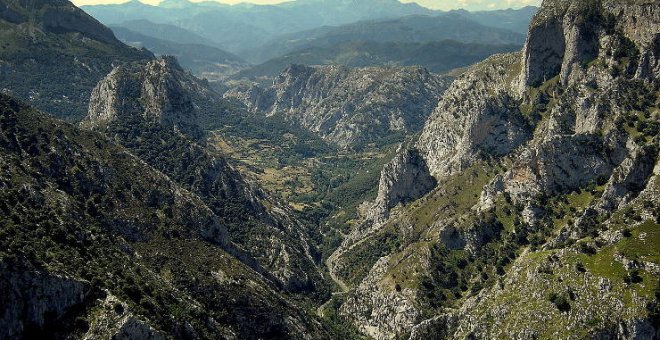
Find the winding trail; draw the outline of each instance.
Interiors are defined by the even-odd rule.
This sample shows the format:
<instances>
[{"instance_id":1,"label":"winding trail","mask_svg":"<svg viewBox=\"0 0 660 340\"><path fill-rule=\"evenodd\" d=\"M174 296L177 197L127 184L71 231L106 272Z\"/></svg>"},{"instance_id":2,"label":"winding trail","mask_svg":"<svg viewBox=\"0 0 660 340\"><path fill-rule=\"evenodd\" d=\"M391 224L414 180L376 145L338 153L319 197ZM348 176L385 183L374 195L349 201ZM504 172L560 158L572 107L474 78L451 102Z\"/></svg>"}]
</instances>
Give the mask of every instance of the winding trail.
<instances>
[{"instance_id":1,"label":"winding trail","mask_svg":"<svg viewBox=\"0 0 660 340\"><path fill-rule=\"evenodd\" d=\"M317 308L316 313L319 317L324 318L324 311L329 303L331 303L334 297L340 295L346 294L350 288L335 274L334 269L334 262L338 254L338 250L342 248L341 247L337 249L326 259L325 264L328 270L329 275L333 282L339 287L339 291L333 292L331 297L325 302Z\"/></svg>"},{"instance_id":2,"label":"winding trail","mask_svg":"<svg viewBox=\"0 0 660 340\"><path fill-rule=\"evenodd\" d=\"M332 280L339 286L341 294L342 293L346 293L349 289L348 285L347 285L338 277L334 271L334 264L336 260L337 255L339 255L338 251L342 248L341 247L334 251L327 259L326 258L325 264L328 270L328 272Z\"/></svg>"}]
</instances>

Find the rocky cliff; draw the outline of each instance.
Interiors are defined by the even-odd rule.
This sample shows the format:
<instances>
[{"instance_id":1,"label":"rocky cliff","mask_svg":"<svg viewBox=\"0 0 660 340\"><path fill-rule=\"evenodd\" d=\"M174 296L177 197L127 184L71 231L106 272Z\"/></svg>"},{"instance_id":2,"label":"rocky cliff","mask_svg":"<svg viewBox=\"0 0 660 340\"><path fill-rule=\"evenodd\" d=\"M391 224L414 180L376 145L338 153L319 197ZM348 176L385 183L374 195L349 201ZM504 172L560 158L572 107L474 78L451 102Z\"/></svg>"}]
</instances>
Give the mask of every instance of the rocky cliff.
<instances>
[{"instance_id":1,"label":"rocky cliff","mask_svg":"<svg viewBox=\"0 0 660 340\"><path fill-rule=\"evenodd\" d=\"M308 235L304 226L292 217L288 207L269 196L254 183L250 183L219 154L213 152L204 145L202 130L197 124L197 118L223 107L223 99L215 93L203 82L181 69L173 58L161 58L143 65L139 64L117 68L101 81L93 91L88 115L80 125L86 128L103 132L126 147L147 163L167 175L182 186L200 196L214 213L222 218L229 231L234 243L257 261L253 266L264 268L288 289L297 291L322 289L321 275L311 254Z\"/></svg>"},{"instance_id":2,"label":"rocky cliff","mask_svg":"<svg viewBox=\"0 0 660 340\"><path fill-rule=\"evenodd\" d=\"M168 127L194 136L197 123L196 113L190 93L204 93L208 96L210 91L194 78L184 72L178 64L175 59L166 57L147 63L144 67L140 65L121 67L115 69L96 86L92 92L88 114L82 123L82 127L93 128L101 128L115 123L134 120L138 119Z\"/></svg>"},{"instance_id":3,"label":"rocky cliff","mask_svg":"<svg viewBox=\"0 0 660 340\"><path fill-rule=\"evenodd\" d=\"M435 178L430 173L425 161L417 149L408 149L404 150L400 148L392 161L386 165L381 174L378 194L373 204L369 209L371 219L375 221L381 221L386 218L389 211L397 205L403 203L407 203L420 198L433 189L436 184Z\"/></svg>"},{"instance_id":4,"label":"rocky cliff","mask_svg":"<svg viewBox=\"0 0 660 340\"><path fill-rule=\"evenodd\" d=\"M582 332L629 338L651 338L655 335L657 275L657 240L649 236L658 234L657 191L658 125L658 74L659 11L653 1L575 1L546 0L531 24L525 48L521 54L497 55L471 68L448 88L411 149L419 150L420 158L404 157L410 149L402 150L391 165L384 168L382 178L395 179L381 182L382 202L396 202L398 197L422 197L395 208L387 204L376 205L335 254L331 268L343 280L356 286L339 311L374 338L414 337L539 338L579 336ZM438 182L433 188L402 185L419 176L420 166ZM411 188L402 193L394 188Z\"/></svg>"},{"instance_id":5,"label":"rocky cliff","mask_svg":"<svg viewBox=\"0 0 660 340\"><path fill-rule=\"evenodd\" d=\"M278 76L270 88L262 88L257 86L241 87L230 90L225 96L241 99L251 111L271 115L281 115L287 120L318 134L323 138L344 148L362 146L379 140L393 134L403 135L417 132L450 82L448 78L432 74L423 68L415 67L357 68L352 69L338 66L321 66L313 67L297 65L290 65Z\"/></svg>"}]
</instances>

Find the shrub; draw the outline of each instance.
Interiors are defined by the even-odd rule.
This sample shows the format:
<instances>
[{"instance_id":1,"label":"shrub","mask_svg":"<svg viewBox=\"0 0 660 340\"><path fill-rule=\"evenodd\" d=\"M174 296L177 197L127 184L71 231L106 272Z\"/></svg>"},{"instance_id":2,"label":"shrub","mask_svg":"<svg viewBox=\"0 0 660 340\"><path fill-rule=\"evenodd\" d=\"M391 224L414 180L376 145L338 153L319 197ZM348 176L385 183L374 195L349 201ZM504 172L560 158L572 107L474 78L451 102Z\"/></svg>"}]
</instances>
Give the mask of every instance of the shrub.
<instances>
[{"instance_id":1,"label":"shrub","mask_svg":"<svg viewBox=\"0 0 660 340\"><path fill-rule=\"evenodd\" d=\"M570 311L571 307L569 300L569 298L565 295L567 294L562 294L552 293L549 297L549 301L554 304L559 311L563 313Z\"/></svg>"}]
</instances>

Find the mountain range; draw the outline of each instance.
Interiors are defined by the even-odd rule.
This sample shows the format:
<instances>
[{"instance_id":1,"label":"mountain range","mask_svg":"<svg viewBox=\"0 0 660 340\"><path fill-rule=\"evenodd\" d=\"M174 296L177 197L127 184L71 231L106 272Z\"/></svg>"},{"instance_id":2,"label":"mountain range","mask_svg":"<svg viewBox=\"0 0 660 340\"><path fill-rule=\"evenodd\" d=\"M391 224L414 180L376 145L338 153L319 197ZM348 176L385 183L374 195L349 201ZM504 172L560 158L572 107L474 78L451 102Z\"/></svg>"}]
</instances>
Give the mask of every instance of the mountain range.
<instances>
[{"instance_id":1,"label":"mountain range","mask_svg":"<svg viewBox=\"0 0 660 340\"><path fill-rule=\"evenodd\" d=\"M385 41L411 42L444 40L450 38L465 42L522 43L526 27L536 8L532 7L515 10L484 12L464 12L456 11L447 13L430 10L413 3L403 4L396 0L345 1L324 1L302 0L273 5L258 5L242 4L229 6L211 2L193 3L185 1L164 2L157 6L151 6L134 1L123 4L86 6L81 7L106 25L121 26L156 38L182 43L201 43L226 50L253 62L262 62L283 53L314 44L295 42L299 40L322 39L327 35L341 37L328 39L335 42L351 40L370 40L381 41L388 34L378 33L384 29L397 34ZM479 25L490 26L490 30L475 31ZM188 34L177 32L174 27L187 30ZM184 37L191 40L177 41L177 37ZM417 37L411 41L400 40ZM357 34L353 39L349 34Z\"/></svg>"},{"instance_id":2,"label":"mountain range","mask_svg":"<svg viewBox=\"0 0 660 340\"><path fill-rule=\"evenodd\" d=\"M485 26L474 20L468 15L452 13L433 16L405 16L395 19L372 21L362 21L335 27L323 27L308 31L298 32L278 37L264 46L250 53L252 60L257 61L270 59L276 56L311 47L322 47L327 48L349 42L400 43L425 43L449 40L466 43L475 43L493 45L517 45L522 46L525 38L524 34L503 29ZM523 16L528 13L520 11Z\"/></svg>"},{"instance_id":3,"label":"mountain range","mask_svg":"<svg viewBox=\"0 0 660 340\"><path fill-rule=\"evenodd\" d=\"M517 10L482 12L453 11L449 12L432 11L414 4L403 4L395 0L375 1L370 2L358 1L297 1L275 5L250 5L244 4L229 6L211 2L195 3L184 1L166 1L155 7L135 1L117 5L82 6L85 10L112 28L115 34L124 42L132 46L146 48L158 55L175 55L185 68L197 75L217 83L229 77L236 79L246 78L263 82L275 76L290 64L321 65L339 65L356 67L394 65L405 66L422 65L436 72L444 72L473 63L495 53L517 50L525 40L524 31L536 8L528 7Z\"/></svg>"},{"instance_id":4,"label":"mountain range","mask_svg":"<svg viewBox=\"0 0 660 340\"><path fill-rule=\"evenodd\" d=\"M222 48L234 53L258 46L275 36L314 28L327 25L340 25L363 20L396 17L415 14L428 14L433 12L415 4L403 4L395 0L343 1L338 0L328 1L307 0L290 2L277 5L260 5L243 4L231 6L211 2L195 3L181 0L179 1L167 1L158 6L151 6L135 1L117 5L82 6L84 10L105 24L120 24L125 21L146 19L158 23L174 23L178 26L196 33L219 44Z\"/></svg>"},{"instance_id":5,"label":"mountain range","mask_svg":"<svg viewBox=\"0 0 660 340\"><path fill-rule=\"evenodd\" d=\"M231 79L248 79L258 82L268 82L288 66L292 64L312 65L330 65L354 67L395 66L423 66L432 72L441 74L460 68L468 66L496 53L512 52L519 49L519 45L514 44L504 45L496 45L473 43L463 43L452 40L445 40L423 43L352 41L324 47L307 47L241 70L230 76Z\"/></svg>"},{"instance_id":6,"label":"mountain range","mask_svg":"<svg viewBox=\"0 0 660 340\"><path fill-rule=\"evenodd\" d=\"M232 75L248 67L248 64L239 57L223 50L201 43L196 43L176 42L168 40L163 40L139 33L123 27L111 27L116 37L128 45L138 48L145 48L159 56L175 56L185 69L203 78L213 80L223 79L229 75ZM184 41L189 40L184 33L181 37L173 37L172 40ZM190 41L196 41L193 37Z\"/></svg>"},{"instance_id":7,"label":"mountain range","mask_svg":"<svg viewBox=\"0 0 660 340\"><path fill-rule=\"evenodd\" d=\"M135 2L89 7L103 20L119 20L116 33L140 46L161 46L160 52L130 47L98 21L65 0L0 0L0 287L0 338L251 339L451 339L534 338L656 339L660 333L660 166L660 12L655 0L546 0L529 21L524 43L512 29L522 24L518 11L437 13L393 0L303 0L274 6L228 5L169 0L154 7ZM234 46L253 51L268 39L303 33L314 44L295 47L284 56L311 54L309 65L272 66L250 76L204 80L189 71L206 63L244 65L215 40L220 29L245 30ZM274 32L266 40L239 43L265 31Z\"/></svg>"}]
</instances>

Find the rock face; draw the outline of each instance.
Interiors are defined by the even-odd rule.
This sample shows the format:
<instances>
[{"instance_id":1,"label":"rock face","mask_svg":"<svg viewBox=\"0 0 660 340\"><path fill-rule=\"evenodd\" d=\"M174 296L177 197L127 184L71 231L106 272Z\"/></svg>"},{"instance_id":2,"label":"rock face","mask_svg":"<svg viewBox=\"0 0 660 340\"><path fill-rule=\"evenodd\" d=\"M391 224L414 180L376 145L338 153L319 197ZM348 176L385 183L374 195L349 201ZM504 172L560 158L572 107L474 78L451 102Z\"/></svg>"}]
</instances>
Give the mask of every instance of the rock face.
<instances>
[{"instance_id":1,"label":"rock face","mask_svg":"<svg viewBox=\"0 0 660 340\"><path fill-rule=\"evenodd\" d=\"M460 78L455 81L443 97L426 124L418 141L417 145L428 164L431 172L435 177L453 174L463 170L469 166L479 157L499 157L507 154L531 137L531 127L518 108L519 103L511 93L511 74L518 60L518 55L513 54L494 56L474 67Z\"/></svg>"},{"instance_id":2,"label":"rock face","mask_svg":"<svg viewBox=\"0 0 660 340\"><path fill-rule=\"evenodd\" d=\"M54 327L59 319L76 306L83 304L91 289L87 283L70 278L61 277L47 273L35 271L18 271L5 263L0 263L0 286L4 292L2 316L0 323L3 327L0 334L4 338L16 338L23 334L27 334L34 330Z\"/></svg>"},{"instance_id":3,"label":"rock face","mask_svg":"<svg viewBox=\"0 0 660 340\"><path fill-rule=\"evenodd\" d=\"M255 86L230 90L225 96L241 99L251 111L273 115L278 115L319 135L323 138L344 148L353 147L367 144L397 133L406 134L417 132L450 82L448 78L432 74L425 69L417 67L357 68L352 69L338 66L322 66L312 67L297 65L291 65L278 76L271 87L265 89Z\"/></svg>"},{"instance_id":4,"label":"rock face","mask_svg":"<svg viewBox=\"0 0 660 340\"><path fill-rule=\"evenodd\" d=\"M418 150L414 149L401 150L399 149L394 159L384 167L379 183L379 190L378 195L370 210L373 215L369 217L376 222L381 222L385 220L390 209L394 208L397 204L410 202L418 199L433 189L436 184L436 180L430 173L425 161L421 156Z\"/></svg>"},{"instance_id":5,"label":"rock face","mask_svg":"<svg viewBox=\"0 0 660 340\"><path fill-rule=\"evenodd\" d=\"M411 328L423 319L420 312L414 304L414 290L404 290L400 292L383 289L380 286L388 283L381 282L381 277L387 270L388 257L382 257L374 266L362 283L356 288L354 293L350 294L347 300L341 307L340 312L344 315L350 315L362 332L376 339L391 338L396 338L401 335L401 330Z\"/></svg>"},{"instance_id":6,"label":"rock face","mask_svg":"<svg viewBox=\"0 0 660 340\"><path fill-rule=\"evenodd\" d=\"M658 52L660 37L660 12L653 1L580 1L546 0L531 25L523 54L496 55L468 70L447 90L416 141L409 148L400 150L394 162L383 169L377 205L366 205L365 219L332 257L340 274L361 270L364 260L356 261L355 256L378 256L367 276L351 291L340 311L360 329L379 340L409 335L413 338L538 338L578 336L582 331L626 338L653 337L654 297L629 282L634 270L654 277L659 264L649 254L636 269L630 265L635 249L657 248L657 241L646 242L644 236L657 231L658 111ZM421 163L435 181L410 181L419 177ZM615 262L620 274L596 269ZM634 290L632 302L623 297L625 289ZM418 150L419 157L409 157L410 150ZM393 188L411 188L405 194ZM435 183L416 187L410 183ZM400 201L404 206L392 209Z\"/></svg>"},{"instance_id":7,"label":"rock face","mask_svg":"<svg viewBox=\"0 0 660 340\"><path fill-rule=\"evenodd\" d=\"M285 288L296 291L311 290L316 286L321 286L321 276L309 250L308 237L302 224L291 217L291 213L285 205L270 197L254 184L249 182L220 155L211 154L201 140L201 129L197 124L197 117L223 106L224 100L201 81L183 71L174 59L162 58L145 64L117 68L98 84L92 93L89 114L80 125L86 128L103 132L125 146L150 165L166 174L182 186L201 197L215 214L223 218L236 245L247 253L240 257L256 269L273 275ZM247 258L254 257L256 262Z\"/></svg>"},{"instance_id":8,"label":"rock face","mask_svg":"<svg viewBox=\"0 0 660 340\"><path fill-rule=\"evenodd\" d=\"M82 125L91 128L95 128L107 125L119 120L132 120L140 118L146 121L153 122L191 133L196 124L196 112L189 94L198 91L204 91L204 87L192 77L186 74L174 59L166 57L149 62L146 66L120 67L115 69L93 89L90 103L89 112Z\"/></svg>"},{"instance_id":9,"label":"rock face","mask_svg":"<svg viewBox=\"0 0 660 340\"><path fill-rule=\"evenodd\" d=\"M564 85L574 76L573 72L581 70L581 64L585 64L598 57L603 30L619 30L624 34L625 38L637 45L643 56L638 64L641 69L638 74L647 77L658 76L657 52L653 46L658 46L656 42L660 19L653 3L649 1L641 1L625 2L612 0L606 1L591 0L578 2L562 0L545 1L543 6L532 22L525 48L521 78L521 91L525 91L527 86L537 86L558 75Z\"/></svg>"}]
</instances>

